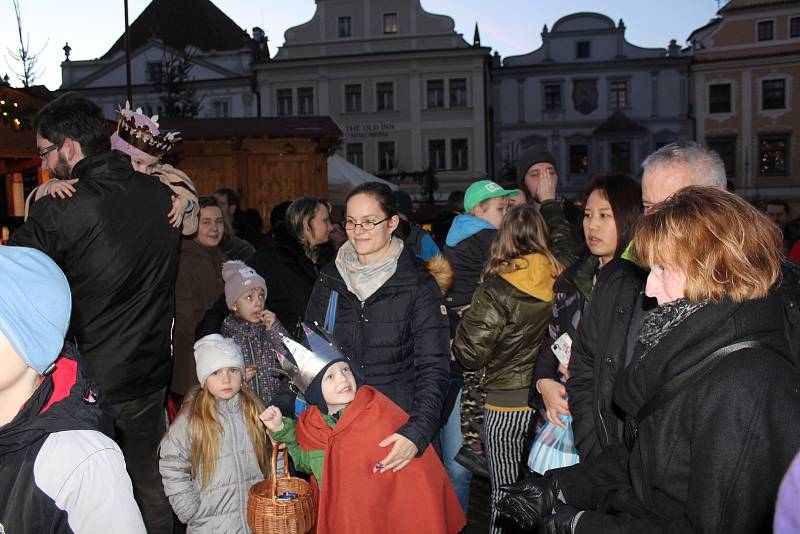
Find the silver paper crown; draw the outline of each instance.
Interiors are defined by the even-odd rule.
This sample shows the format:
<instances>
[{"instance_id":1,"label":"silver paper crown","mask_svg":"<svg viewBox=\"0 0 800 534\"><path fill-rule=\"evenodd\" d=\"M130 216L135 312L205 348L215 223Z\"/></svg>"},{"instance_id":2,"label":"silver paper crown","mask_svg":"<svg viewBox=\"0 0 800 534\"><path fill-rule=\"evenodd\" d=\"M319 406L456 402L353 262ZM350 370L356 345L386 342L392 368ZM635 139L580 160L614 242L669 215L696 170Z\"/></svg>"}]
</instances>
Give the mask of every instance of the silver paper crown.
<instances>
[{"instance_id":1,"label":"silver paper crown","mask_svg":"<svg viewBox=\"0 0 800 534\"><path fill-rule=\"evenodd\" d=\"M288 336L281 334L280 336L284 344L290 352L294 360L284 357L278 359L283 370L297 389L303 394L321 371L332 362L348 359L321 329L311 327L303 322L302 327L308 346L298 343Z\"/></svg>"}]
</instances>

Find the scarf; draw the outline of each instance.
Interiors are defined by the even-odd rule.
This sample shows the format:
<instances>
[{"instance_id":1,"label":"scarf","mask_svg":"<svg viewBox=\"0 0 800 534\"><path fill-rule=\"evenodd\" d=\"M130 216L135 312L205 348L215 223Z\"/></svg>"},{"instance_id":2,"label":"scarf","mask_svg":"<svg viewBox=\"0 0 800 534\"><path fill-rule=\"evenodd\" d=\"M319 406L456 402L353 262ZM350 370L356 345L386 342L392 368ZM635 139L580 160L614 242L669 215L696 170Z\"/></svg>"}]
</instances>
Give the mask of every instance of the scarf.
<instances>
[{"instance_id":1,"label":"scarf","mask_svg":"<svg viewBox=\"0 0 800 534\"><path fill-rule=\"evenodd\" d=\"M383 256L367 264L359 263L356 252L352 244L348 241L343 244L339 250L335 262L336 266L349 291L356 295L362 303L379 289L396 271L398 259L404 247L403 242L398 238L392 237L388 250Z\"/></svg>"},{"instance_id":2,"label":"scarf","mask_svg":"<svg viewBox=\"0 0 800 534\"><path fill-rule=\"evenodd\" d=\"M659 306L653 310L645 317L639 333L639 342L644 346L644 350L639 359L643 359L665 336L684 321L692 314L706 305L707 301L697 303L693 303L685 299L680 299L673 302L667 303Z\"/></svg>"}]
</instances>

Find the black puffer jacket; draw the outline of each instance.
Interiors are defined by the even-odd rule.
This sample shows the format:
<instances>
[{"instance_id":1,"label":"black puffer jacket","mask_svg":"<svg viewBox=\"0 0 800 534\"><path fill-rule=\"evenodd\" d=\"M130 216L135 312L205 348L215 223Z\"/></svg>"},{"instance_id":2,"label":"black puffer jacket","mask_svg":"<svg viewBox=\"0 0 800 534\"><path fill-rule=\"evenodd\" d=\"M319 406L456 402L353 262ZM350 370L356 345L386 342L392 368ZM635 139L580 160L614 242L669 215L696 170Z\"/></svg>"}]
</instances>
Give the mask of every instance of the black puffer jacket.
<instances>
[{"instance_id":1,"label":"black puffer jacket","mask_svg":"<svg viewBox=\"0 0 800 534\"><path fill-rule=\"evenodd\" d=\"M302 245L289 235L281 226L274 233L274 241L259 250L245 262L264 278L267 286L266 308L275 313L278 319L290 333L298 332L298 323L302 320L311 294L318 276L318 268L330 262L334 253L332 245L324 245L316 265L305 254ZM197 339L211 333L219 333L222 323L229 313L223 295L205 315L194 333Z\"/></svg>"},{"instance_id":2,"label":"black puffer jacket","mask_svg":"<svg viewBox=\"0 0 800 534\"><path fill-rule=\"evenodd\" d=\"M624 369L632 354L634 344L628 342L630 337L634 342L646 309L654 307L654 301L643 296L647 273L630 261L616 257L602 269L595 284L590 301L583 314L574 340L569 367L571 377L567 382L570 410L573 417L572 427L576 446L582 459L587 459L609 445L621 442L622 416L612 405L613 391L617 370Z\"/></svg>"},{"instance_id":3,"label":"black puffer jacket","mask_svg":"<svg viewBox=\"0 0 800 534\"><path fill-rule=\"evenodd\" d=\"M323 325L331 292L335 290L339 294L333 333L334 338L361 369L368 384L382 392L410 415L410 420L397 432L413 442L422 453L439 428L441 411L449 377L449 333L447 317L440 291L433 278L410 250L404 249L399 257L396 273L361 305L357 297L348 290L333 261L323 268L308 304L306 320Z\"/></svg>"},{"instance_id":4,"label":"black puffer jacket","mask_svg":"<svg viewBox=\"0 0 800 534\"><path fill-rule=\"evenodd\" d=\"M153 393L167 384L171 367L171 332L174 314L175 284L179 255L180 230L170 225L165 214L169 211L171 191L154 177L135 172L128 156L116 151L84 158L74 166L72 177L78 178L73 196L65 199L42 198L32 206L29 218L11 239L10 244L37 248L52 258L65 273L72 291L73 305L69 336L77 341L80 351L107 398L113 402L130 400Z\"/></svg>"},{"instance_id":5,"label":"black puffer jacket","mask_svg":"<svg viewBox=\"0 0 800 534\"><path fill-rule=\"evenodd\" d=\"M580 467L553 471L569 504L588 511L601 502L610 503L613 515L589 512L581 516L575 533L652 533L683 532L740 534L770 532L774 506L780 481L800 445L800 372L791 362L790 350L783 334L783 305L778 295L738 304L728 302L706 304L672 330L641 359L639 345L632 364L618 376L614 400L627 415L636 414L646 401L657 394L666 383L726 345L746 340L759 340L765 347L744 349L723 358L709 372L687 386L639 424L639 434L630 453L626 477L600 476L607 453ZM618 484L627 477L630 484Z\"/></svg>"}]
</instances>

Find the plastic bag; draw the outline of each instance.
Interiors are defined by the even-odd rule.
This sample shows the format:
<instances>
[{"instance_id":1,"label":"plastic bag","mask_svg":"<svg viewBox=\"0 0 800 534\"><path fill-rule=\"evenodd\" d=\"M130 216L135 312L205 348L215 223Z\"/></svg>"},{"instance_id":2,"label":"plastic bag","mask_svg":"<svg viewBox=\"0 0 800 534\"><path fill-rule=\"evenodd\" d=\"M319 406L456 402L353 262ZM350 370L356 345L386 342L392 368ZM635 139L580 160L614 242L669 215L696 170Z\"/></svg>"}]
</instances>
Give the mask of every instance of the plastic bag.
<instances>
[{"instance_id":1,"label":"plastic bag","mask_svg":"<svg viewBox=\"0 0 800 534\"><path fill-rule=\"evenodd\" d=\"M571 426L572 416L559 415L560 420L566 424L566 429L557 426L547 421L536 435L531 445L527 463L530 471L542 474L551 469L571 466L579 462L579 456L574 444L573 434Z\"/></svg>"}]
</instances>

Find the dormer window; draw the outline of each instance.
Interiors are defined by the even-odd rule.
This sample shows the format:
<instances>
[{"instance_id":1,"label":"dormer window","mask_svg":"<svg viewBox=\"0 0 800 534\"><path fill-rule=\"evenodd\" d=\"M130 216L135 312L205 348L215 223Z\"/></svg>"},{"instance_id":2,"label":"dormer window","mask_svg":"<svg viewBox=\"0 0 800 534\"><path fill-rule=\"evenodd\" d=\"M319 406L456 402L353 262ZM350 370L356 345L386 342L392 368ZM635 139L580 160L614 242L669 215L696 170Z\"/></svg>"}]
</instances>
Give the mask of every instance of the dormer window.
<instances>
[{"instance_id":1,"label":"dormer window","mask_svg":"<svg viewBox=\"0 0 800 534\"><path fill-rule=\"evenodd\" d=\"M338 17L338 38L347 38L352 36L352 17L348 16Z\"/></svg>"},{"instance_id":2,"label":"dormer window","mask_svg":"<svg viewBox=\"0 0 800 534\"><path fill-rule=\"evenodd\" d=\"M391 34L398 33L398 17L397 13L388 13L383 15L383 26L384 34Z\"/></svg>"},{"instance_id":3,"label":"dormer window","mask_svg":"<svg viewBox=\"0 0 800 534\"><path fill-rule=\"evenodd\" d=\"M589 58L591 49L590 46L590 41L578 41L576 44L576 58L579 59Z\"/></svg>"}]
</instances>

